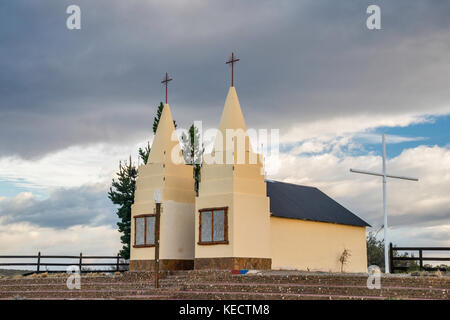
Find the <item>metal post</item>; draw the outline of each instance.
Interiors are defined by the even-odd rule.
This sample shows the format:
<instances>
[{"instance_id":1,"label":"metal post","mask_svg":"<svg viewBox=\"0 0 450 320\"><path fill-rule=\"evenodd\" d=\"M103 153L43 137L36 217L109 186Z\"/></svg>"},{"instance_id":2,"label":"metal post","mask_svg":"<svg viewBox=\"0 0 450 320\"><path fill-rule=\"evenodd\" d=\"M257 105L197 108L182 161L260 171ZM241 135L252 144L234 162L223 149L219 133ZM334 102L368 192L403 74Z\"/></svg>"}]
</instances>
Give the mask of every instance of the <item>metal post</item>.
<instances>
[{"instance_id":1,"label":"metal post","mask_svg":"<svg viewBox=\"0 0 450 320\"><path fill-rule=\"evenodd\" d=\"M82 268L82 253L80 253L79 262L79 270L81 276Z\"/></svg>"},{"instance_id":2,"label":"metal post","mask_svg":"<svg viewBox=\"0 0 450 320\"><path fill-rule=\"evenodd\" d=\"M40 264L41 254L42 253L38 252L37 265L37 274L39 274L40 270Z\"/></svg>"},{"instance_id":3,"label":"metal post","mask_svg":"<svg viewBox=\"0 0 450 320\"><path fill-rule=\"evenodd\" d=\"M161 203L156 203L155 225L155 288L159 288L159 252L160 232L160 215Z\"/></svg>"},{"instance_id":4,"label":"metal post","mask_svg":"<svg viewBox=\"0 0 450 320\"><path fill-rule=\"evenodd\" d=\"M422 249L419 249L419 258L420 270L424 269L423 268L423 258Z\"/></svg>"},{"instance_id":5,"label":"metal post","mask_svg":"<svg viewBox=\"0 0 450 320\"><path fill-rule=\"evenodd\" d=\"M385 138L385 134L383 134L382 137L382 145L383 161L382 170L383 178L382 176L383 182L382 180L383 192L383 201L384 223L384 234L385 254L385 273L390 273L389 257L388 252L388 248L389 244L388 239L388 222L387 218L386 197L386 151Z\"/></svg>"},{"instance_id":6,"label":"metal post","mask_svg":"<svg viewBox=\"0 0 450 320\"><path fill-rule=\"evenodd\" d=\"M389 258L390 262L389 268L393 274L394 272L394 252L392 243L390 243L389 246L389 254L390 260ZM386 271L386 268L385 269Z\"/></svg>"},{"instance_id":7,"label":"metal post","mask_svg":"<svg viewBox=\"0 0 450 320\"><path fill-rule=\"evenodd\" d=\"M120 255L118 252L117 257L116 271L119 272L119 263L120 259L119 261L120 257Z\"/></svg>"}]
</instances>

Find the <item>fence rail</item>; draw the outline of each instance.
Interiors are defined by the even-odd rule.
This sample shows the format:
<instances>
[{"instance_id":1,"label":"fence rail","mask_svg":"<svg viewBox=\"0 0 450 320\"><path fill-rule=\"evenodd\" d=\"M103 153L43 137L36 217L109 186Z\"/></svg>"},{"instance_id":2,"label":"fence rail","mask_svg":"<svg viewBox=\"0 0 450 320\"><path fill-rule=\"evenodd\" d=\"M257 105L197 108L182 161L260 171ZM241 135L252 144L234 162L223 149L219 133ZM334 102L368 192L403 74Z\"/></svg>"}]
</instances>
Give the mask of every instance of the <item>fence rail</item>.
<instances>
[{"instance_id":1,"label":"fence rail","mask_svg":"<svg viewBox=\"0 0 450 320\"><path fill-rule=\"evenodd\" d=\"M59 255L42 255L39 251L38 255L0 255L0 259L36 259L36 262L0 262L0 266L35 266L37 270L30 273L53 272L62 272L62 270L41 270L41 267L56 266L78 266L81 273L82 272L120 272L128 270L129 264L128 262L123 262L122 258L119 254L116 256L83 256L81 252L79 256ZM44 259L76 259L78 260L71 263L55 262L46 262L41 260ZM99 260L102 259L116 260L114 262L108 263L99 263L101 262L87 263L83 261L87 260L91 260L93 259ZM108 266L112 269L87 269L82 267L92 267L94 266Z\"/></svg>"},{"instance_id":2,"label":"fence rail","mask_svg":"<svg viewBox=\"0 0 450 320\"><path fill-rule=\"evenodd\" d=\"M450 247L394 247L391 242L389 248L389 253L390 269L393 274L397 270L401 270L405 271L409 268L406 266L395 266L395 261L419 261L419 266L420 270L431 271L438 271L436 270L447 271L441 268L436 268L424 267L423 261L450 261L450 256L446 257L423 257L423 251L450 251ZM394 252L398 251L418 251L418 257L398 257L394 256Z\"/></svg>"}]
</instances>

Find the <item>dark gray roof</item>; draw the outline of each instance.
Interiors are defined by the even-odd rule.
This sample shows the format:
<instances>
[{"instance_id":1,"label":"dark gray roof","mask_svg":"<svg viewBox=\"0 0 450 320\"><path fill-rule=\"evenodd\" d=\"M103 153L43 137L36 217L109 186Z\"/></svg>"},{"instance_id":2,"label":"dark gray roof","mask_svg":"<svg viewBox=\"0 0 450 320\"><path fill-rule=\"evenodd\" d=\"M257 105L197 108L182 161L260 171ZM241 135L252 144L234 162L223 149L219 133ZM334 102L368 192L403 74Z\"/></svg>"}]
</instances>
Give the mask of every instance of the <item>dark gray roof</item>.
<instances>
[{"instance_id":1,"label":"dark gray roof","mask_svg":"<svg viewBox=\"0 0 450 320\"><path fill-rule=\"evenodd\" d=\"M270 199L270 210L273 216L278 217L298 219L324 222L356 226L371 226L328 196L317 188L267 180L267 195Z\"/></svg>"}]
</instances>

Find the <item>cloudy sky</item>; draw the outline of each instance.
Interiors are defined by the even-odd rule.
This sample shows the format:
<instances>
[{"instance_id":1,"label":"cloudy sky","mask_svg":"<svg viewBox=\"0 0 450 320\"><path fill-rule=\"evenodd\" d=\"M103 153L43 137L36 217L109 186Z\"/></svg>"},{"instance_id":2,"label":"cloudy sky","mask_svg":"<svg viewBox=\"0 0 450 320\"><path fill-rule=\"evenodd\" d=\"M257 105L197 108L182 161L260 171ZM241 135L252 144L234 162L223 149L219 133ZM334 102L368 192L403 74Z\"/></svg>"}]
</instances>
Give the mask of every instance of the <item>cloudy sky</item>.
<instances>
[{"instance_id":1,"label":"cloudy sky","mask_svg":"<svg viewBox=\"0 0 450 320\"><path fill-rule=\"evenodd\" d=\"M120 0L7 0L0 3L0 253L64 253L115 254L120 246L114 207L107 198L107 190L120 161L132 156L137 163L137 149L151 139L153 117L164 92L160 82L166 71L172 76L169 99L174 117L180 127L187 127L195 120L202 120L204 128L217 127L230 80L230 70L224 63L233 50L241 60L236 67L236 87L248 128L280 129L280 170L271 172L268 178L318 187L371 224L376 232L382 224L381 180L375 177L351 174L349 168L381 171L381 133L387 133L388 171L394 174L420 177L420 182L388 181L388 207L392 241L400 245L450 246L450 1L311 0L293 1ZM68 30L66 9L71 3L81 7L81 30ZM372 3L381 7L381 30L368 30L366 9Z\"/></svg>"}]
</instances>

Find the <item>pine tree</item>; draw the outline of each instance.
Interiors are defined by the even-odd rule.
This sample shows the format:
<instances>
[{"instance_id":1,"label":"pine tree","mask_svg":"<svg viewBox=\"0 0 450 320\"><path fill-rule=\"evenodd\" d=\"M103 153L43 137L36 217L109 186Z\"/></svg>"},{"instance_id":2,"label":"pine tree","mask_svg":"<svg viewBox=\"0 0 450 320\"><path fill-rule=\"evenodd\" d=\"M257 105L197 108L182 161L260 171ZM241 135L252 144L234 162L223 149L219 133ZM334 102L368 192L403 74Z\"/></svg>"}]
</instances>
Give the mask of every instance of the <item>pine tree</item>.
<instances>
[{"instance_id":1,"label":"pine tree","mask_svg":"<svg viewBox=\"0 0 450 320\"><path fill-rule=\"evenodd\" d=\"M117 180L113 179L108 196L113 203L119 206L116 213L120 220L117 224L119 232L122 233L120 240L124 244L119 254L125 259L129 259L130 255L131 216L131 207L134 202L134 195L136 187L137 170L135 166L133 165L130 156L129 162L122 165L122 163L119 164L119 170L117 173Z\"/></svg>"},{"instance_id":2,"label":"pine tree","mask_svg":"<svg viewBox=\"0 0 450 320\"><path fill-rule=\"evenodd\" d=\"M147 163L151 148L150 147L150 143L148 142L146 147L144 148L146 149L139 148L139 155L145 166Z\"/></svg>"},{"instance_id":3,"label":"pine tree","mask_svg":"<svg viewBox=\"0 0 450 320\"><path fill-rule=\"evenodd\" d=\"M204 145L200 146L200 137L197 126L196 128L193 123L188 132L188 136L183 132L181 139L184 159L186 164L194 166L194 170L195 188L196 193L198 196L198 191L200 179L200 173L202 162L202 157L204 150L203 146Z\"/></svg>"}]
</instances>

